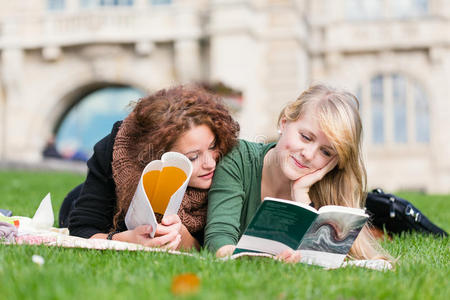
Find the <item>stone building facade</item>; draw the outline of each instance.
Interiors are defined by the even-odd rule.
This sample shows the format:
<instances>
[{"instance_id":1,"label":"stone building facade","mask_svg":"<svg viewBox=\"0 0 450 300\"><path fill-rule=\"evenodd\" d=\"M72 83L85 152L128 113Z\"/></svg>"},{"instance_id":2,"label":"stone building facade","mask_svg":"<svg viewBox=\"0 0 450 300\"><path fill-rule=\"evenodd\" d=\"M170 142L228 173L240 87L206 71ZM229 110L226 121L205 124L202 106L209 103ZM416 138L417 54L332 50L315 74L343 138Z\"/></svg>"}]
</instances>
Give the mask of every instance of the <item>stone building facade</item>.
<instances>
[{"instance_id":1,"label":"stone building facade","mask_svg":"<svg viewBox=\"0 0 450 300\"><path fill-rule=\"evenodd\" d=\"M411 189L442 193L450 193L450 85L450 1L440 0L125 0L42 0L15 1L0 0L0 160L39 162L46 139L67 111L83 96L102 87L120 85L135 87L149 92L175 84L202 81L220 81L243 92L243 106L236 114L242 128L241 137L262 142L275 139L278 113L285 103L294 100L310 83L323 82L349 89L360 98L365 133L364 146L368 170L369 186L381 186L388 190Z\"/></svg>"}]
</instances>

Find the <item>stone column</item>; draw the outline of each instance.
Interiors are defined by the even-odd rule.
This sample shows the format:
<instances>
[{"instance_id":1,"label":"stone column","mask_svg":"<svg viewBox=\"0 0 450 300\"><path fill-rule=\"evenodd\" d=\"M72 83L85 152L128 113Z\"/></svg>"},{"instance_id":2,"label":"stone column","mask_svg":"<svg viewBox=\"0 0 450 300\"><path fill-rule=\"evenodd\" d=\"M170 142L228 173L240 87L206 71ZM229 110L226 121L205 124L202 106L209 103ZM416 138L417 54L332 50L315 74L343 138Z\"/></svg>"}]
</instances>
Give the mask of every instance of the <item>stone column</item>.
<instances>
[{"instance_id":1,"label":"stone column","mask_svg":"<svg viewBox=\"0 0 450 300\"><path fill-rule=\"evenodd\" d=\"M307 81L308 72L307 55L303 43L303 36L307 36L302 17L302 7L295 1L278 1L271 3L264 1L232 1L217 0L212 2L210 19L211 49L211 81L219 80L232 87L243 90L243 106L237 118L241 125L241 137L252 140L261 141L272 140L276 138L276 120L282 106L287 102L295 99Z\"/></svg>"},{"instance_id":2,"label":"stone column","mask_svg":"<svg viewBox=\"0 0 450 300\"><path fill-rule=\"evenodd\" d=\"M137 9L145 9L149 7L150 6L149 4L149 0L135 0L134 3L134 8Z\"/></svg>"},{"instance_id":3,"label":"stone column","mask_svg":"<svg viewBox=\"0 0 450 300\"><path fill-rule=\"evenodd\" d=\"M202 66L200 40L202 33L200 14L195 7L194 3L188 2L178 4L176 17L178 38L176 39L174 43L175 65L177 78L180 83L193 82L199 82L202 78Z\"/></svg>"},{"instance_id":4,"label":"stone column","mask_svg":"<svg viewBox=\"0 0 450 300\"><path fill-rule=\"evenodd\" d=\"M65 11L70 12L74 12L80 9L81 5L79 0L66 0L66 4Z\"/></svg>"},{"instance_id":5,"label":"stone column","mask_svg":"<svg viewBox=\"0 0 450 300\"><path fill-rule=\"evenodd\" d=\"M9 159L12 154L16 152L16 147L15 136L19 134L23 130L25 125L14 121L14 107L19 108L21 104L23 69L23 59L24 53L22 49L16 48L9 49L3 49L2 54L1 76L2 86L2 94L3 98L2 105L2 119L1 123L2 129L1 137L2 151L2 159ZM15 110L18 114L19 109Z\"/></svg>"},{"instance_id":6,"label":"stone column","mask_svg":"<svg viewBox=\"0 0 450 300\"><path fill-rule=\"evenodd\" d=\"M450 94L450 88L448 85L448 78L450 78L450 48L439 47L431 49L432 66L431 70L433 75L432 97L429 97L430 113L430 122L431 148L433 171L433 179L430 180L433 184L430 192L437 193L450 193L450 134L447 132L450 127L450 104L449 100Z\"/></svg>"},{"instance_id":7,"label":"stone column","mask_svg":"<svg viewBox=\"0 0 450 300\"><path fill-rule=\"evenodd\" d=\"M202 63L200 55L200 45L198 40L192 39L182 39L175 41L174 45L175 51L175 63L177 78L180 83L192 82L196 82L200 81L202 77L201 73L202 67Z\"/></svg>"},{"instance_id":8,"label":"stone column","mask_svg":"<svg viewBox=\"0 0 450 300\"><path fill-rule=\"evenodd\" d=\"M3 82L0 78L0 161L1 161L5 160L6 142L5 137L6 139L6 94L3 87Z\"/></svg>"},{"instance_id":9,"label":"stone column","mask_svg":"<svg viewBox=\"0 0 450 300\"><path fill-rule=\"evenodd\" d=\"M211 0L209 29L210 37L210 82L221 82L235 89L242 91L243 95L243 106L236 116L241 126L241 137L251 140L259 139L258 135L264 135L266 93L264 85L265 70L266 66L263 57L264 49L255 29L252 25L252 21L256 18L257 12L249 1L233 1Z\"/></svg>"}]
</instances>

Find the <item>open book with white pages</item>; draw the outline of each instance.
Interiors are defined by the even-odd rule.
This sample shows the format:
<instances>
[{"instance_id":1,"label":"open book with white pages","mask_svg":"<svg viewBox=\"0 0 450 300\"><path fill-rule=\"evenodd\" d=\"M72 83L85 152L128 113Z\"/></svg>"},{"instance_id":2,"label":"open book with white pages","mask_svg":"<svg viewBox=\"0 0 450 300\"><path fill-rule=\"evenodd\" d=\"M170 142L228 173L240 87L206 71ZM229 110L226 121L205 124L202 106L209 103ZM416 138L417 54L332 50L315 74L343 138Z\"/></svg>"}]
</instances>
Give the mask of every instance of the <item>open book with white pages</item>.
<instances>
[{"instance_id":1,"label":"open book with white pages","mask_svg":"<svg viewBox=\"0 0 450 300\"><path fill-rule=\"evenodd\" d=\"M232 258L237 256L241 253L247 253L247 255L254 253L264 253L275 256L286 249L301 250L301 262L331 268L336 268L341 266L356 238L368 219L368 215L361 209L330 205L324 206L317 210L308 205L287 200L272 198L265 198L240 239L233 254Z\"/></svg>"}]
</instances>

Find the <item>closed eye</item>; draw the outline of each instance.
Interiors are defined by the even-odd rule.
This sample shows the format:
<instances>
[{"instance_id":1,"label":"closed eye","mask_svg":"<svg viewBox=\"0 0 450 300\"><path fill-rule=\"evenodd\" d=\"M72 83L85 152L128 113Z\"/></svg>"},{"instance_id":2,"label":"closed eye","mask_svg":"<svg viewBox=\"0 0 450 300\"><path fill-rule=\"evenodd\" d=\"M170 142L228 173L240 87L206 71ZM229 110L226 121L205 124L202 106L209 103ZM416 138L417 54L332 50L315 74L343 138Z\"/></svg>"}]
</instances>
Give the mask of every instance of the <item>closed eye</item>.
<instances>
[{"instance_id":1,"label":"closed eye","mask_svg":"<svg viewBox=\"0 0 450 300\"><path fill-rule=\"evenodd\" d=\"M336 153L336 151L332 148L326 147L322 147L321 150L322 154L327 157L331 157L335 155Z\"/></svg>"},{"instance_id":2,"label":"closed eye","mask_svg":"<svg viewBox=\"0 0 450 300\"><path fill-rule=\"evenodd\" d=\"M197 154L192 154L187 156L190 161L194 161L198 159L199 155Z\"/></svg>"},{"instance_id":3,"label":"closed eye","mask_svg":"<svg viewBox=\"0 0 450 300\"><path fill-rule=\"evenodd\" d=\"M309 142L312 140L310 137L302 133L300 134L301 136L301 138Z\"/></svg>"},{"instance_id":4,"label":"closed eye","mask_svg":"<svg viewBox=\"0 0 450 300\"><path fill-rule=\"evenodd\" d=\"M208 149L210 150L214 150L216 147L216 140L214 140L211 144L209 148Z\"/></svg>"},{"instance_id":5,"label":"closed eye","mask_svg":"<svg viewBox=\"0 0 450 300\"><path fill-rule=\"evenodd\" d=\"M332 156L331 152L327 150L322 150L322 152L325 156L330 157Z\"/></svg>"}]
</instances>

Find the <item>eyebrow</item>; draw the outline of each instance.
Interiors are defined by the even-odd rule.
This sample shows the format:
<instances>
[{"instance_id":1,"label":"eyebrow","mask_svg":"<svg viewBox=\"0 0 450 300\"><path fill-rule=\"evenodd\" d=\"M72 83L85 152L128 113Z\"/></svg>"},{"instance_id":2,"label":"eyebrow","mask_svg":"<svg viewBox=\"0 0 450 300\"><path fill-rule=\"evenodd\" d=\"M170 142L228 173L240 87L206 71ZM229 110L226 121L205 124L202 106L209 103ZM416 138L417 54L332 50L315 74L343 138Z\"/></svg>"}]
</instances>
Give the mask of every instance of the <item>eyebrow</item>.
<instances>
[{"instance_id":1,"label":"eyebrow","mask_svg":"<svg viewBox=\"0 0 450 300\"><path fill-rule=\"evenodd\" d=\"M184 153L184 155L195 153L199 153L201 151L197 149L198 150L194 150ZM210 144L210 146L215 144L216 142L216 137Z\"/></svg>"},{"instance_id":2,"label":"eyebrow","mask_svg":"<svg viewBox=\"0 0 450 300\"><path fill-rule=\"evenodd\" d=\"M327 149L333 152L337 152L336 151L333 147L324 145L322 145L322 147Z\"/></svg>"},{"instance_id":3,"label":"eyebrow","mask_svg":"<svg viewBox=\"0 0 450 300\"><path fill-rule=\"evenodd\" d=\"M194 150L192 151L191 151L184 153L184 155L193 154L193 153L197 153L200 151L198 150Z\"/></svg>"}]
</instances>

